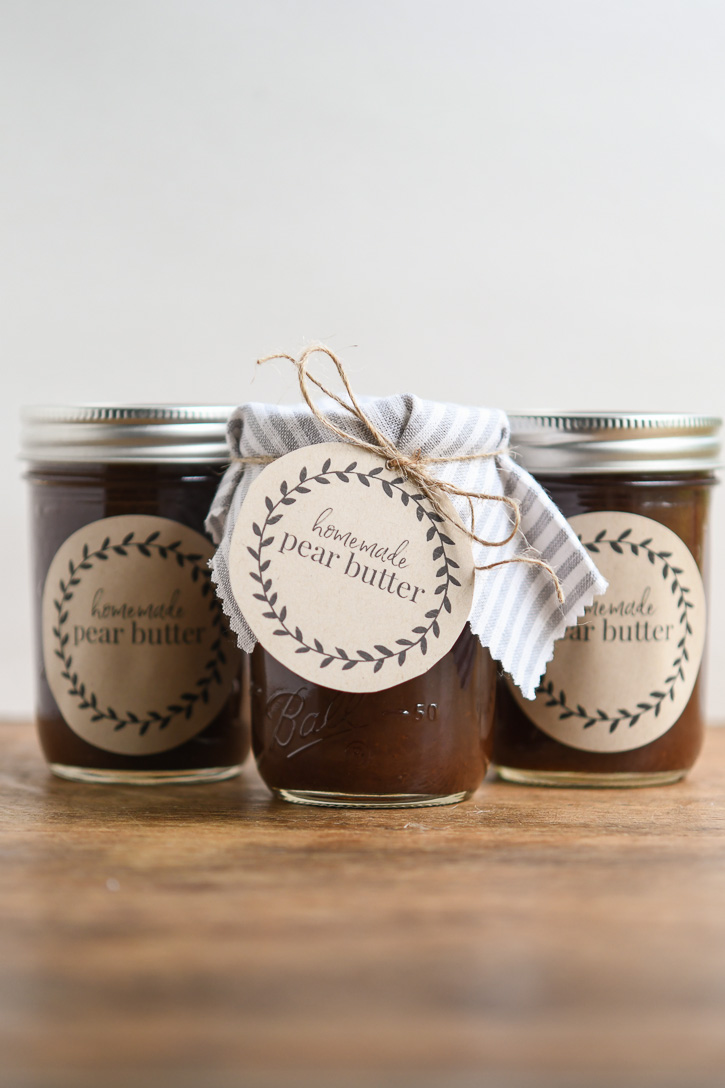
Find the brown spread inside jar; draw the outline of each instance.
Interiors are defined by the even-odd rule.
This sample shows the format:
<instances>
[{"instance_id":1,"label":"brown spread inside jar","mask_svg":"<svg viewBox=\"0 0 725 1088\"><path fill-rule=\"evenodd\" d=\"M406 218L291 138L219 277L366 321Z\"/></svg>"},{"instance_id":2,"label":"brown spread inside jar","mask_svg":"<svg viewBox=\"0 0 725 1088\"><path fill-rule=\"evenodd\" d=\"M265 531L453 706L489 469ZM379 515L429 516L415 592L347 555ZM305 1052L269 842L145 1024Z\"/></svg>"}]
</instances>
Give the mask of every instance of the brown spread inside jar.
<instances>
[{"instance_id":1,"label":"brown spread inside jar","mask_svg":"<svg viewBox=\"0 0 725 1088\"><path fill-rule=\"evenodd\" d=\"M251 707L253 748L259 771L266 784L280 796L293 801L353 805L426 805L464 799L482 783L490 757L495 675L490 655L466 626L452 649L423 675L385 690L361 694L336 691L304 680L278 662L258 643L252 655Z\"/></svg>"}]
</instances>

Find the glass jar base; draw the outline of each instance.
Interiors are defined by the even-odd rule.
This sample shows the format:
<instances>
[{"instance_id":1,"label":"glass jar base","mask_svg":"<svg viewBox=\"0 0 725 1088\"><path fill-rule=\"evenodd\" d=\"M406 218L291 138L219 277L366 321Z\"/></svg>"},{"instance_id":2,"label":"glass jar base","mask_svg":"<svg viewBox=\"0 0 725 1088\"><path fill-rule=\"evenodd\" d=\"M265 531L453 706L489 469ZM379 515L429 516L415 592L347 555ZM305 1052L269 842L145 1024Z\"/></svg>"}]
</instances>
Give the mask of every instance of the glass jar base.
<instances>
[{"instance_id":1,"label":"glass jar base","mask_svg":"<svg viewBox=\"0 0 725 1088\"><path fill-rule=\"evenodd\" d=\"M608 773L536 770L516 768L497 765L494 768L499 777L505 781L522 785L585 788L635 788L668 785L678 782L687 774L687 770L633 773L628 772Z\"/></svg>"},{"instance_id":2,"label":"glass jar base","mask_svg":"<svg viewBox=\"0 0 725 1088\"><path fill-rule=\"evenodd\" d=\"M409 794L386 794L382 795L303 790L274 789L273 793L278 798L295 804L342 808L378 809L431 807L459 803L471 796L472 791L464 791L447 795Z\"/></svg>"},{"instance_id":3,"label":"glass jar base","mask_svg":"<svg viewBox=\"0 0 725 1088\"><path fill-rule=\"evenodd\" d=\"M79 767L50 763L49 768L55 776L72 781L96 784L109 784L143 786L153 786L173 784L190 784L221 781L237 776L241 771L241 764L225 767L161 771L142 771Z\"/></svg>"}]
</instances>

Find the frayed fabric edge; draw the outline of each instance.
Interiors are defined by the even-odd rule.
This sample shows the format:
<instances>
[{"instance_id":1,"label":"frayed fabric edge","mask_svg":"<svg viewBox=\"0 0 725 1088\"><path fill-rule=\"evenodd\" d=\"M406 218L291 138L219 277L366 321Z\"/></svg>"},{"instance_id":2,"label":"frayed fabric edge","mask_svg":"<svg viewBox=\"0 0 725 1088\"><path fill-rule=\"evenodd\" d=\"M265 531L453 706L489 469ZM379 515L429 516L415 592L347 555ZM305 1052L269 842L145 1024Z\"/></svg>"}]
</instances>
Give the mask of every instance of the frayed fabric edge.
<instances>
[{"instance_id":1,"label":"frayed fabric edge","mask_svg":"<svg viewBox=\"0 0 725 1088\"><path fill-rule=\"evenodd\" d=\"M236 599L231 591L228 565L220 547L208 563L211 573L211 580L218 589L217 595L221 603L223 612L229 621L230 630L236 635L238 648L244 652L250 654L258 641L252 632L243 615L236 604ZM231 611L228 606L229 602L235 602Z\"/></svg>"},{"instance_id":2,"label":"frayed fabric edge","mask_svg":"<svg viewBox=\"0 0 725 1088\"><path fill-rule=\"evenodd\" d=\"M599 574L599 581L586 591L564 620L564 617L554 630L548 651L541 655L533 667L535 675L530 685L525 688L521 687L513 673L509 654L509 664L504 660L500 661L502 668L518 686L524 698L530 701L535 700L538 686L555 654L557 642L563 638L567 630L575 624L592 604L595 598L605 593L609 586L609 582Z\"/></svg>"}]
</instances>

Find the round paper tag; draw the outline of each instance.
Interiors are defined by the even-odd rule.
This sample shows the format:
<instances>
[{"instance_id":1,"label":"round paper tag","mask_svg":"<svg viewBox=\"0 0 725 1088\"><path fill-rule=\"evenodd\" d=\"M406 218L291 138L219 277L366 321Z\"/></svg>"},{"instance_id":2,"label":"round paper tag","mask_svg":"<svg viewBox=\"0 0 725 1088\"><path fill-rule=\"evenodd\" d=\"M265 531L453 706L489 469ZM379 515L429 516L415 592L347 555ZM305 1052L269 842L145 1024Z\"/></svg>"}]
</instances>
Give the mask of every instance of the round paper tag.
<instances>
[{"instance_id":1,"label":"round paper tag","mask_svg":"<svg viewBox=\"0 0 725 1088\"><path fill-rule=\"evenodd\" d=\"M566 745L586 751L617 752L643 747L667 732L684 711L698 675L704 644L706 620L705 594L699 569L689 549L674 532L652 519L630 513L609 511L580 514L568 520L610 584L608 589L556 645L554 655L538 688L535 702L525 701L511 681L508 687L525 713L541 730Z\"/></svg>"},{"instance_id":2,"label":"round paper tag","mask_svg":"<svg viewBox=\"0 0 725 1088\"><path fill-rule=\"evenodd\" d=\"M275 658L306 679L334 689L356 692L383 690L426 672L453 646L468 617L472 600L474 573L470 541L448 516L439 515L416 487L377 456L343 443L324 443L296 450L271 463L250 487L232 534L229 565L232 590L242 613L260 642ZM445 514L456 517L447 500L441 504Z\"/></svg>"}]
</instances>

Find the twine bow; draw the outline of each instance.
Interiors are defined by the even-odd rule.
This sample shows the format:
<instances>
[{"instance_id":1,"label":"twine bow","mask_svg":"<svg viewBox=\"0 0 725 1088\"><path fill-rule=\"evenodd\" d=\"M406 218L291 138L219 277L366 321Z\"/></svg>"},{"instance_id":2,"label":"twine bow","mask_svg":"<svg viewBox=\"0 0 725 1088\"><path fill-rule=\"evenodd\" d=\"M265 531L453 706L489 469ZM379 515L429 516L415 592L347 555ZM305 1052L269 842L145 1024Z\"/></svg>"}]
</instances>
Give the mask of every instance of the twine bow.
<instances>
[{"instance_id":1,"label":"twine bow","mask_svg":"<svg viewBox=\"0 0 725 1088\"><path fill-rule=\"evenodd\" d=\"M297 359L285 353L276 353L258 360L258 365L277 359L286 359L296 367L301 393L311 412L320 423L344 442L383 458L388 468L398 471L424 494L438 514L451 521L450 511L441 508L440 495L454 495L467 500L471 515L471 529L456 518L455 524L472 541L486 547L502 547L511 541L520 530L521 516L518 503L511 497L466 490L439 478L430 471L429 466L454 461L467 461L494 458L508 451L504 449L443 457L425 457L420 449L412 455L404 454L367 416L355 396L342 363L330 349L323 345L308 347ZM498 541L486 540L475 533L474 500L504 503L512 512L514 526L508 536ZM310 382L360 422L372 438L368 441L338 427L313 403L308 384ZM326 354L334 364L349 399L349 403L327 388L308 371L310 357L316 353ZM542 559L524 555L474 567L478 571L488 570L517 562L543 568L552 578L559 602L563 604L564 596L560 582L553 568ZM266 464L277 459L273 456L250 456L235 459L247 464Z\"/></svg>"}]
</instances>

